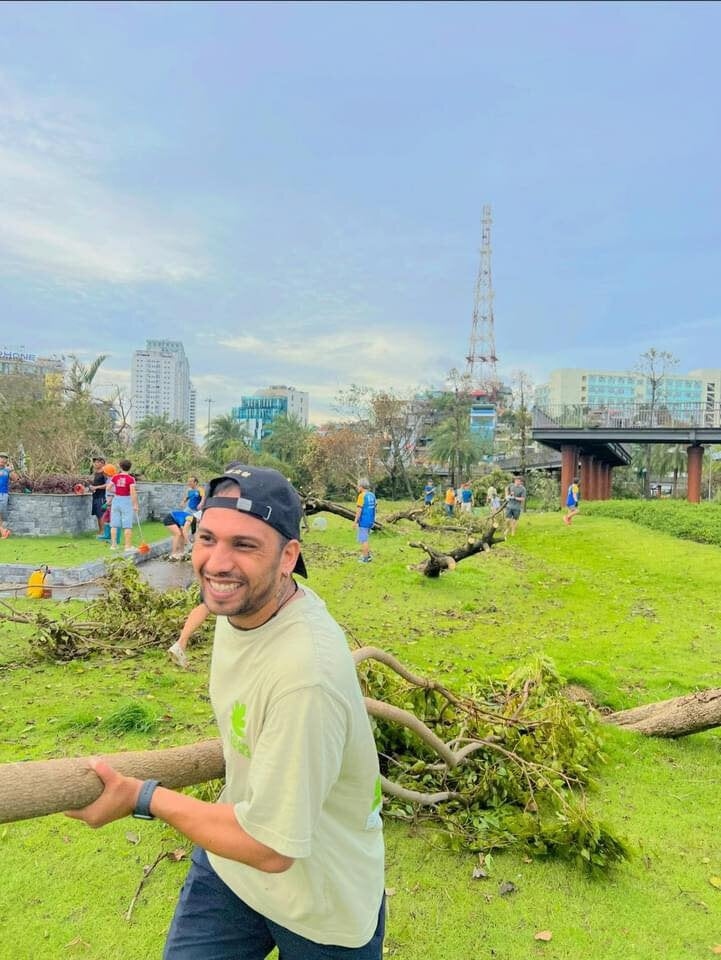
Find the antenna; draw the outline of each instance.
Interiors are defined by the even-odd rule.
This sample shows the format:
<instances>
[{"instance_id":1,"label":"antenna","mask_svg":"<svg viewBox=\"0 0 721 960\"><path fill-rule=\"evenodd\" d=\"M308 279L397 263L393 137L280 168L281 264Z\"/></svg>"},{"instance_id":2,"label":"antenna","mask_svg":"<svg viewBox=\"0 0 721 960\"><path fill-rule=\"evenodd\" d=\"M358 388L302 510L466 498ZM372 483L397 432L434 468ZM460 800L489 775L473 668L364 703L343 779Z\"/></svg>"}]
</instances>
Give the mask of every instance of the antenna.
<instances>
[{"instance_id":1,"label":"antenna","mask_svg":"<svg viewBox=\"0 0 721 960\"><path fill-rule=\"evenodd\" d=\"M491 270L491 205L485 204L481 221L481 236L480 263L476 282L472 325L466 371L474 391L491 399L495 398L499 388L495 342L493 303L494 297Z\"/></svg>"}]
</instances>

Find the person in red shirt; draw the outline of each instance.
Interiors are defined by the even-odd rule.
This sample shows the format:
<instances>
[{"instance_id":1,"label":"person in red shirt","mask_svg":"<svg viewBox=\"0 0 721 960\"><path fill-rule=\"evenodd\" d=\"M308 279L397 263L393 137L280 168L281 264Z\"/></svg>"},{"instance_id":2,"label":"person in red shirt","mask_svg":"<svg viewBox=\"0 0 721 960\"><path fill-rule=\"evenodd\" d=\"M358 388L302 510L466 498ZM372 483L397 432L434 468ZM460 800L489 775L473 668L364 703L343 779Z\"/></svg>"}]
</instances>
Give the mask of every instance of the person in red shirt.
<instances>
[{"instance_id":1,"label":"person in red shirt","mask_svg":"<svg viewBox=\"0 0 721 960\"><path fill-rule=\"evenodd\" d=\"M118 546L119 530L123 529L124 533L125 553L132 553L132 533L134 518L138 511L138 503L135 479L129 472L132 465L130 461L126 459L119 461L120 472L115 474L111 479L115 494L111 507L111 550L116 550Z\"/></svg>"}]
</instances>

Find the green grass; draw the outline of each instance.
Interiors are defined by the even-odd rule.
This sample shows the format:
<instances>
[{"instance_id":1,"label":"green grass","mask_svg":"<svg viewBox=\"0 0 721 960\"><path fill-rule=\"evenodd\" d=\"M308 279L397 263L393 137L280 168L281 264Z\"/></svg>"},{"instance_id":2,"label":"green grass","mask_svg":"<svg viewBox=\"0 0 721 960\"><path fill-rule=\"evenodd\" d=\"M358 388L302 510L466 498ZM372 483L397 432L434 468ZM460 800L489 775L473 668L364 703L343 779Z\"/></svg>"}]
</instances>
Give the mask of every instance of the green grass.
<instances>
[{"instance_id":1,"label":"green grass","mask_svg":"<svg viewBox=\"0 0 721 960\"><path fill-rule=\"evenodd\" d=\"M618 708L717 685L721 655L714 625L721 620L721 550L678 539L621 520L582 515L567 529L557 515L523 515L516 538L433 582L406 568L421 557L407 542L419 538L413 527L373 538L374 563L361 566L350 525L330 518L327 531L310 531L304 546L310 581L354 640L391 649L413 667L461 690L473 674L505 673L536 651L550 655L568 678L588 686L600 703ZM591 802L603 817L630 838L636 856L607 879L591 880L562 862L527 861L518 853L495 855L489 880L472 880L473 857L451 854L434 832L392 822L387 823L389 914L386 956L412 960L521 960L538 956L558 960L677 960L706 957L721 939L721 894L708 880L721 874L721 847L717 826L717 786L721 739L715 731L667 743L609 729L606 736L608 760ZM177 847L180 838L163 824L123 821L96 832L60 816L0 827L5 880L0 886L0 958L51 960L61 957L137 960L158 956L187 864L164 860L149 878L129 924L123 917L144 868L162 850ZM207 692L208 647L191 649L192 671L175 670L159 650L117 663L104 659L59 665L25 662L2 672L0 759L6 761L181 744L215 734ZM106 719L128 701L146 706L158 723L152 732L108 730ZM27 650L23 627L2 625L3 647L11 646L16 664ZM498 885L511 879L518 892L501 898ZM551 943L534 942L535 931L551 929Z\"/></svg>"},{"instance_id":2,"label":"green grass","mask_svg":"<svg viewBox=\"0 0 721 960\"><path fill-rule=\"evenodd\" d=\"M5 540L0 540L0 564L46 564L57 567L68 567L111 556L107 543L98 541L96 532L72 536L28 537L14 535ZM142 525L143 540L151 543L168 538L168 529L158 522L147 522ZM133 545L137 547L142 540L136 524L133 533Z\"/></svg>"}]
</instances>

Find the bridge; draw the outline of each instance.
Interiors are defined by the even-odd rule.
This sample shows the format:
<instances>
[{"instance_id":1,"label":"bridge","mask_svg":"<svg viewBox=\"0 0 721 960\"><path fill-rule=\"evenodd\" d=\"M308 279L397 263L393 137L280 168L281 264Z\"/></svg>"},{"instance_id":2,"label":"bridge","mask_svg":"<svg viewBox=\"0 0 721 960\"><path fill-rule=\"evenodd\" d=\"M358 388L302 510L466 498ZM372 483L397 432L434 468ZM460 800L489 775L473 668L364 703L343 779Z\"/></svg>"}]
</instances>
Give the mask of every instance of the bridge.
<instances>
[{"instance_id":1,"label":"bridge","mask_svg":"<svg viewBox=\"0 0 721 960\"><path fill-rule=\"evenodd\" d=\"M584 500L610 498L612 470L616 466L629 464L631 457L624 443L648 444L653 443L687 445L688 501L700 502L703 453L704 444L721 443L721 403L703 403L665 404L659 403L548 405L534 408L532 415L532 439L561 452L561 489L563 503L566 489L576 475L580 475Z\"/></svg>"}]
</instances>

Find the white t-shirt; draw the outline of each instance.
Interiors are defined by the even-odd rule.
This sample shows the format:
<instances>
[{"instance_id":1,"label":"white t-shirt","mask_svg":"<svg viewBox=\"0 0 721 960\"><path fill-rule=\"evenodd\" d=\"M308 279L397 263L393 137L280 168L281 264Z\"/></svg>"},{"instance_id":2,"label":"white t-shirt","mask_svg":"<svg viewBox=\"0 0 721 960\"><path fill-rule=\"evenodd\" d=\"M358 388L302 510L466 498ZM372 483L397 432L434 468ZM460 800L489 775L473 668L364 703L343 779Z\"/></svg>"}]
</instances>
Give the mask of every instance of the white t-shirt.
<instances>
[{"instance_id":1,"label":"white t-shirt","mask_svg":"<svg viewBox=\"0 0 721 960\"><path fill-rule=\"evenodd\" d=\"M211 700L222 738L226 767L226 784L220 801L234 804L238 822L251 837L296 861L285 873L271 874L210 853L209 860L221 879L251 908L295 933L319 943L358 948L370 940L375 930L384 887L384 863L379 766L370 724L345 635L315 593L303 587L304 593L261 627L247 631L237 630L223 617L217 618L210 679Z\"/></svg>"}]
</instances>

